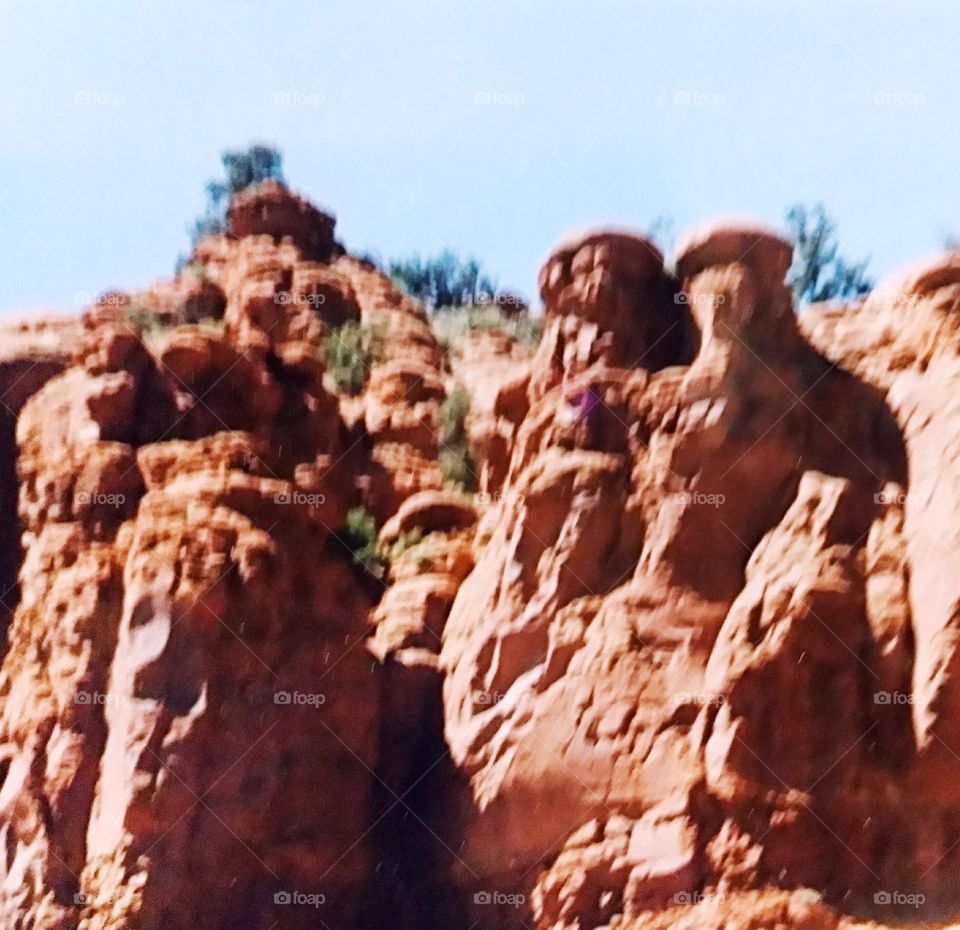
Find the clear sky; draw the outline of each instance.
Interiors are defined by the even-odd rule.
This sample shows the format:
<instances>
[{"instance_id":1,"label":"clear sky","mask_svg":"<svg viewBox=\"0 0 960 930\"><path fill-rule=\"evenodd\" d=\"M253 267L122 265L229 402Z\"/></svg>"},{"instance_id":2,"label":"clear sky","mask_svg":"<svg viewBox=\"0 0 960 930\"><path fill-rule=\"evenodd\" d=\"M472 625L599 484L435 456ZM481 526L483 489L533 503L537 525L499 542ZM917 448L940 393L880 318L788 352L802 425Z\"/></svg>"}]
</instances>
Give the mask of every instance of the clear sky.
<instances>
[{"instance_id":1,"label":"clear sky","mask_svg":"<svg viewBox=\"0 0 960 930\"><path fill-rule=\"evenodd\" d=\"M220 150L260 139L280 145L291 184L338 215L338 232L348 248L391 256L449 246L476 255L500 280L532 295L541 258L571 228L610 222L646 227L659 216L670 217L674 232L709 214L741 212L778 224L790 202L822 200L838 221L844 251L854 258L870 255L875 275L939 247L946 234L960 231L960 4L952 0L744 0L647 3L636 0L217 0L0 0L0 314L45 307L70 311L109 286L136 287L171 272L176 256L187 248L186 226L203 208L203 184L218 171Z\"/></svg>"}]
</instances>

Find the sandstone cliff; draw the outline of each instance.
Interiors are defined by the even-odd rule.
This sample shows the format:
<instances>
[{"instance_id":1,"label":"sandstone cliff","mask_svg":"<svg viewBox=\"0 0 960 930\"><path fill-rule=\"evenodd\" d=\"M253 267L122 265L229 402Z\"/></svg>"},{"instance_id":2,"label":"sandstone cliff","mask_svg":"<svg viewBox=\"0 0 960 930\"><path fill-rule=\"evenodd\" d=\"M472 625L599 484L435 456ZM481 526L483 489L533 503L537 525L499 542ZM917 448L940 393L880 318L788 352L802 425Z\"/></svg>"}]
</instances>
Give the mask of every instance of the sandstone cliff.
<instances>
[{"instance_id":1,"label":"sandstone cliff","mask_svg":"<svg viewBox=\"0 0 960 930\"><path fill-rule=\"evenodd\" d=\"M943 255L885 281L862 306L795 313L783 282L792 252L774 232L734 219L703 225L681 238L669 269L656 245L627 230L595 229L558 245L540 274L544 334L534 352L505 335L475 334L446 351L422 307L336 242L334 218L274 182L235 198L224 235L201 240L183 273L135 295L108 293L79 320L4 330L0 569L10 623L0 677L0 909L5 927L58 930L450 927L481 930L836 928L925 925L960 915L960 784L957 529L960 525L959 260ZM350 322L380 333L383 345L359 392L343 393L325 368L321 342ZM477 473L475 497L444 485L442 405L458 389L472 400L466 428ZM358 506L374 519L388 564L378 574L359 565L343 527Z\"/></svg>"}]
</instances>

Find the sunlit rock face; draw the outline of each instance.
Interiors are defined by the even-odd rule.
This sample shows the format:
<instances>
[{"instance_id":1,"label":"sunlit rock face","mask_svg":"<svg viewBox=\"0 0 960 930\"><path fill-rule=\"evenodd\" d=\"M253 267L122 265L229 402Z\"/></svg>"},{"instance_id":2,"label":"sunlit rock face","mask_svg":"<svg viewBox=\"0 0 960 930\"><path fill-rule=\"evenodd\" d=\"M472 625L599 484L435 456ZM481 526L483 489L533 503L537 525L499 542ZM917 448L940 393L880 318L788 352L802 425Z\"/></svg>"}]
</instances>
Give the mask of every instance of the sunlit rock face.
<instances>
[{"instance_id":1,"label":"sunlit rock face","mask_svg":"<svg viewBox=\"0 0 960 930\"><path fill-rule=\"evenodd\" d=\"M35 930L278 929L613 930L848 930L957 917L960 826L957 661L960 446L960 263L951 253L889 278L860 306L795 312L784 281L792 249L776 232L739 218L705 222L681 237L669 260L646 238L623 228L583 232L556 247L540 272L544 335L535 349L502 332L468 332L442 345L426 312L377 269L336 244L333 219L280 184L265 184L234 199L225 234L200 241L182 273L134 295L108 291L75 322L40 322L11 330L0 374L9 432L2 451L0 572L18 583L0 677L0 910L3 926ZM375 333L380 348L350 391L328 369L324 344L346 325ZM446 409L455 390L470 401L461 427L478 491L473 497L444 483ZM364 567L348 528L359 507L370 520Z\"/></svg>"}]
</instances>

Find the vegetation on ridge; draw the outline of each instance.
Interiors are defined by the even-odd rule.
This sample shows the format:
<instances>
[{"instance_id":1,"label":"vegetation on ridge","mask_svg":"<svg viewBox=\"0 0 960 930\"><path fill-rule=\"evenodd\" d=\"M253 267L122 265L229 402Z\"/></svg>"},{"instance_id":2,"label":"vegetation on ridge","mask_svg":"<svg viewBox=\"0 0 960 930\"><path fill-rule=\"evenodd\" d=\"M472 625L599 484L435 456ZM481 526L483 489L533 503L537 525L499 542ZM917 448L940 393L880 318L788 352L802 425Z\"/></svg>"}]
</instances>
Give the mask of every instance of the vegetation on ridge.
<instances>
[{"instance_id":1,"label":"vegetation on ridge","mask_svg":"<svg viewBox=\"0 0 960 930\"><path fill-rule=\"evenodd\" d=\"M324 340L323 353L327 369L339 391L352 395L360 393L366 383L373 365L382 358L384 343L383 327L366 325L353 320L331 330Z\"/></svg>"}]
</instances>

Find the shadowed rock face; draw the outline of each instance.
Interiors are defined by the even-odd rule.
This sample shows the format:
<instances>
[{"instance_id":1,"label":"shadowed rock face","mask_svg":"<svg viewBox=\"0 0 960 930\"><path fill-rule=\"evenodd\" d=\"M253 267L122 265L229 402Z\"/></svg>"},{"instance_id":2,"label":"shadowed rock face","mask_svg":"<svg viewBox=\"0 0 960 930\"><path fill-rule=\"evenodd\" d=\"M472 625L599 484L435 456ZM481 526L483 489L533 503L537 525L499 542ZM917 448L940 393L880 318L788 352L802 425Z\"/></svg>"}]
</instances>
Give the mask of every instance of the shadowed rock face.
<instances>
[{"instance_id":1,"label":"shadowed rock face","mask_svg":"<svg viewBox=\"0 0 960 930\"><path fill-rule=\"evenodd\" d=\"M680 239L671 274L655 245L626 230L586 232L555 249L540 275L545 335L534 353L498 336L471 337L452 369L473 399L467 423L482 487L474 501L443 487L439 412L455 381L424 312L378 271L334 246L333 220L279 185L263 185L232 204L229 235L201 241L192 257L203 275L161 283L133 298L111 293L50 344L39 327L11 341L0 378L10 409L4 492L10 499L0 564L21 583L0 678L0 907L4 927L59 930L299 928L500 930L860 928L960 914L955 881L960 855L957 539L960 274L953 254L886 281L859 309L816 308L797 319L784 283L791 247L772 231L736 219L703 224ZM325 370L321 339L348 320L380 330L384 346L358 396L339 395ZM392 563L381 580L354 565L343 530L347 511L361 504L372 513ZM139 335L124 322L135 304L162 322L222 320Z\"/></svg>"},{"instance_id":2,"label":"shadowed rock face","mask_svg":"<svg viewBox=\"0 0 960 930\"><path fill-rule=\"evenodd\" d=\"M80 321L72 319L51 317L20 323L5 324L0 329L0 644L0 651L5 650L7 626L19 599L18 573L22 559L17 502L18 488L16 472L18 452L15 435L16 418L26 401L48 380L63 371L70 363L73 347L81 331Z\"/></svg>"}]
</instances>

